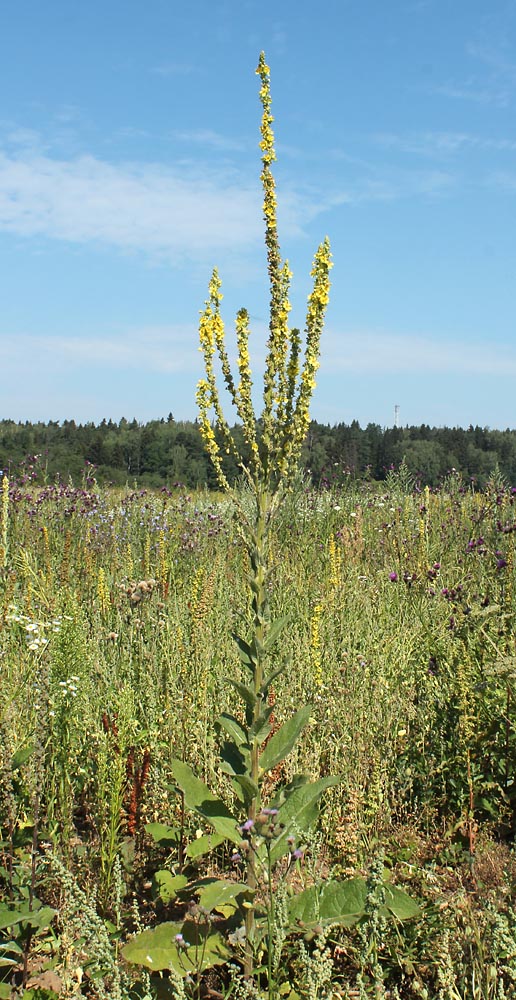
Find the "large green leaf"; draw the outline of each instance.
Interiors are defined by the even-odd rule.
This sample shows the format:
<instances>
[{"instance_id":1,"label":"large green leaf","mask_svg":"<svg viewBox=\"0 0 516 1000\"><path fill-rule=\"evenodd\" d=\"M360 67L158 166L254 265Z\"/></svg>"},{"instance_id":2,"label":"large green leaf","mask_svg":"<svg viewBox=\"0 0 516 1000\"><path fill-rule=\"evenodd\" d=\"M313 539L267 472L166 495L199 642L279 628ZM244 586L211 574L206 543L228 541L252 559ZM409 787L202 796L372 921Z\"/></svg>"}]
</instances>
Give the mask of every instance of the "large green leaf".
<instances>
[{"instance_id":1,"label":"large green leaf","mask_svg":"<svg viewBox=\"0 0 516 1000\"><path fill-rule=\"evenodd\" d=\"M183 875L173 875L170 871L165 869L156 872L153 877L153 889L155 894L166 904L175 899L177 895L188 883L188 879Z\"/></svg>"},{"instance_id":2,"label":"large green leaf","mask_svg":"<svg viewBox=\"0 0 516 1000\"><path fill-rule=\"evenodd\" d=\"M269 652L276 642L281 632L292 616L288 615L279 618L270 623L264 644L264 651Z\"/></svg>"},{"instance_id":3,"label":"large green leaf","mask_svg":"<svg viewBox=\"0 0 516 1000\"><path fill-rule=\"evenodd\" d=\"M145 831L153 838L154 842L162 845L166 847L170 847L178 843L181 838L181 832L179 828L170 826L166 824L155 822L157 823L149 823L145 825Z\"/></svg>"},{"instance_id":4,"label":"large green leaf","mask_svg":"<svg viewBox=\"0 0 516 1000\"><path fill-rule=\"evenodd\" d=\"M186 849L186 855L193 860L209 853L221 844L226 838L222 835L215 832L203 835L190 842Z\"/></svg>"},{"instance_id":5,"label":"large green leaf","mask_svg":"<svg viewBox=\"0 0 516 1000\"><path fill-rule=\"evenodd\" d=\"M308 705L299 710L293 717L286 721L270 739L259 758L259 765L263 772L269 771L286 758L294 746L300 734L307 724L311 713L311 706Z\"/></svg>"},{"instance_id":6,"label":"large green leaf","mask_svg":"<svg viewBox=\"0 0 516 1000\"><path fill-rule=\"evenodd\" d=\"M385 906L395 917L401 921L418 917L421 915L421 908L405 891L386 882L385 887Z\"/></svg>"},{"instance_id":7,"label":"large green leaf","mask_svg":"<svg viewBox=\"0 0 516 1000\"><path fill-rule=\"evenodd\" d=\"M333 924L350 927L364 915L368 888L364 878L356 878L340 882L332 881L312 886L291 899L288 910L290 925L310 929L318 925L323 927Z\"/></svg>"},{"instance_id":8,"label":"large green leaf","mask_svg":"<svg viewBox=\"0 0 516 1000\"><path fill-rule=\"evenodd\" d=\"M309 782L293 787L285 802L280 806L276 820L278 824L283 824L282 833L272 842L271 853L271 860L273 864L289 851L288 838L296 828L307 832L315 823L318 816L318 801L327 789L339 783L341 779L337 777L328 776L313 782Z\"/></svg>"},{"instance_id":9,"label":"large green leaf","mask_svg":"<svg viewBox=\"0 0 516 1000\"><path fill-rule=\"evenodd\" d=\"M233 910L239 905L237 901L243 897L251 894L248 885L225 880L210 879L206 881L198 891L200 905L209 911L215 910L226 909L229 904L233 904ZM195 885L191 888L195 889Z\"/></svg>"},{"instance_id":10,"label":"large green leaf","mask_svg":"<svg viewBox=\"0 0 516 1000\"><path fill-rule=\"evenodd\" d=\"M0 929L4 929L23 922L39 930L46 928L50 925L57 911L51 907L38 905L32 909L28 908L30 904L26 903L11 910L8 906L0 905Z\"/></svg>"},{"instance_id":11,"label":"large green leaf","mask_svg":"<svg viewBox=\"0 0 516 1000\"><path fill-rule=\"evenodd\" d=\"M224 730L239 748L245 747L249 750L248 735L247 730L236 717L227 713L223 713L218 717L216 725Z\"/></svg>"},{"instance_id":12,"label":"large green leaf","mask_svg":"<svg viewBox=\"0 0 516 1000\"><path fill-rule=\"evenodd\" d=\"M0 929L4 929L15 925L16 924L21 922L26 919L28 911L26 907L14 909L12 909L4 905L0 905Z\"/></svg>"},{"instance_id":13,"label":"large green leaf","mask_svg":"<svg viewBox=\"0 0 516 1000\"><path fill-rule=\"evenodd\" d=\"M181 922L165 922L150 930L146 930L135 936L123 949L123 956L130 963L141 965L153 971L173 969L184 977L189 973L202 971L213 966L225 964L230 956L221 934L210 930L209 924L200 924L192 920ZM175 937L181 933L188 948L179 947Z\"/></svg>"},{"instance_id":14,"label":"large green leaf","mask_svg":"<svg viewBox=\"0 0 516 1000\"><path fill-rule=\"evenodd\" d=\"M367 897L369 890L366 878L354 878L343 881L332 880L309 888L289 901L289 918L291 925L311 929L317 925L324 927L333 924L350 927L365 915ZM419 916L421 912L419 905L403 890L384 882L385 904L379 908L385 917L394 916L401 921Z\"/></svg>"},{"instance_id":15,"label":"large green leaf","mask_svg":"<svg viewBox=\"0 0 516 1000\"><path fill-rule=\"evenodd\" d=\"M171 761L171 767L175 780L183 792L186 806L202 816L215 830L220 835L236 844L241 843L241 836L238 831L236 821L223 801L213 795L204 782L195 776L189 765L178 759Z\"/></svg>"}]
</instances>

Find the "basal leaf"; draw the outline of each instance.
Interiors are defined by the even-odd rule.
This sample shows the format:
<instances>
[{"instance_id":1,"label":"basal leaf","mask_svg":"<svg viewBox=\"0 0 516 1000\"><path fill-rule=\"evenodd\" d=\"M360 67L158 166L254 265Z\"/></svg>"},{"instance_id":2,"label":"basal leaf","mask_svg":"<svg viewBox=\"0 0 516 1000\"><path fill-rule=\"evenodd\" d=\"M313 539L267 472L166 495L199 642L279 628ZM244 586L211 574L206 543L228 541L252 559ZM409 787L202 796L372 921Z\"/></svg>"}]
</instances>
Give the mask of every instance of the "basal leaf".
<instances>
[{"instance_id":1,"label":"basal leaf","mask_svg":"<svg viewBox=\"0 0 516 1000\"><path fill-rule=\"evenodd\" d=\"M231 955L219 933L210 931L208 926L191 920L181 922L165 922L150 930L145 930L131 939L122 950L124 958L131 963L141 965L153 971L173 969L183 977L194 972L200 972L213 966L225 964ZM181 935L187 947L180 947L176 939L177 934Z\"/></svg>"},{"instance_id":2,"label":"basal leaf","mask_svg":"<svg viewBox=\"0 0 516 1000\"><path fill-rule=\"evenodd\" d=\"M202 907L209 911L216 910L234 903L235 910L238 906L237 900L250 895L249 887L245 884L236 883L229 880L220 880L212 879L199 890L199 901Z\"/></svg>"},{"instance_id":3,"label":"basal leaf","mask_svg":"<svg viewBox=\"0 0 516 1000\"><path fill-rule=\"evenodd\" d=\"M145 831L151 836L155 843L168 847L179 842L181 834L180 830L177 828L169 826L166 824L156 822L145 824Z\"/></svg>"}]
</instances>

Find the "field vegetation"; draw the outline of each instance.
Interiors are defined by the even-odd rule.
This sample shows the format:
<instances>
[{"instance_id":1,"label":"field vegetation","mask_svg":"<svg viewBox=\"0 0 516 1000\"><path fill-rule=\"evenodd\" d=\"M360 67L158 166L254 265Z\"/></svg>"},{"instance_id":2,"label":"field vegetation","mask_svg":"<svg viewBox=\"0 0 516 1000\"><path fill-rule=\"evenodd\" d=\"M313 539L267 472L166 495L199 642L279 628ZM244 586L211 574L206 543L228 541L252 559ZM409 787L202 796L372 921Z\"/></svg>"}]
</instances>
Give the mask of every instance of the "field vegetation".
<instances>
[{"instance_id":1,"label":"field vegetation","mask_svg":"<svg viewBox=\"0 0 516 1000\"><path fill-rule=\"evenodd\" d=\"M265 796L303 772L313 779L336 774L341 781L327 790L318 823L296 835L302 854L282 871L287 897L321 880L366 876L371 886L371 909L352 927L333 926L299 946L299 934L284 927L277 981L280 996L309 996L307 974L330 976L335 995L392 995L442 997L511 997L516 979L516 912L514 908L514 584L515 492L498 480L475 493L455 475L438 491L414 491L403 468L382 489L370 484L347 490L315 492L299 481L287 495L274 526L271 613L287 619L276 656L286 668L269 689L273 729L309 703L310 718L293 752L276 768ZM4 479L2 511L1 696L1 816L3 908L0 912L3 994L28 996L142 996L129 982L142 978L124 960L122 946L134 931L185 914L192 891L176 895L170 880L183 875L187 887L203 876L243 878L227 843L197 857L195 847L212 827L186 806L170 762L180 758L230 804L228 777L216 766L221 737L213 721L238 705L223 679L242 675L232 634L250 614L246 583L250 563L237 532L230 499L206 493L101 490L94 484L21 489ZM421 904L421 913L406 922L385 919L380 905L384 876ZM232 979L224 965L210 987L224 994ZM230 951L238 964L241 948L237 938Z\"/></svg>"},{"instance_id":2,"label":"field vegetation","mask_svg":"<svg viewBox=\"0 0 516 1000\"><path fill-rule=\"evenodd\" d=\"M513 851L515 791L515 575L516 491L495 468L482 489L455 471L437 488L418 486L406 461L379 483L340 467L318 490L297 470L310 427L309 411L330 284L331 252L326 238L315 252L304 337L288 324L290 271L279 252L272 164L275 158L268 70L263 54L259 61L262 169L271 316L260 416L255 413L248 345L250 320L244 308L236 316L237 374L233 375L225 345L219 276L214 270L199 328L205 371L197 390L200 435L220 491L102 487L88 465L81 485L59 479L38 483L33 460L21 474L0 479L0 999L49 1000L81 996L103 1000L302 1000L416 998L423 1000L503 1000L516 995L516 868ZM217 385L222 380L237 411L240 433L235 436L225 419ZM227 477L228 454L241 474L237 482Z\"/></svg>"}]
</instances>

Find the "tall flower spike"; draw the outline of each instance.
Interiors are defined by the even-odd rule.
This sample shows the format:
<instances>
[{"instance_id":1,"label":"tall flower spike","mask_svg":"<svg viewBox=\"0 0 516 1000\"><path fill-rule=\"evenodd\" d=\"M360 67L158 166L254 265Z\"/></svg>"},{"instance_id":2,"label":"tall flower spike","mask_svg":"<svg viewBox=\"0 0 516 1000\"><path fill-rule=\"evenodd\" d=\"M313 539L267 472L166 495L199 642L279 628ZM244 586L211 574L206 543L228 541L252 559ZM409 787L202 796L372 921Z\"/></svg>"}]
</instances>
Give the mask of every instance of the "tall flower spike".
<instances>
[{"instance_id":1,"label":"tall flower spike","mask_svg":"<svg viewBox=\"0 0 516 1000\"><path fill-rule=\"evenodd\" d=\"M236 323L238 386L234 380L224 338L224 327L220 314L221 282L215 269L209 287L209 298L201 315L199 333L205 368L205 378L199 383L197 395L201 433L222 489L230 489L223 468L223 454L232 453L258 494L276 496L297 465L309 423L309 408L319 364L319 347L330 284L331 253L327 238L317 249L311 274L315 283L308 299L303 365L300 371L301 338L298 330L289 327L290 302L289 297L291 274L287 261L282 261L277 230L277 201L272 165L276 159L269 68L261 52L257 72L261 80L260 99L262 106L261 132L263 209L270 294L270 317L263 387L263 407L260 424L261 444L258 443L257 424L252 398L252 378L249 353L249 318L246 309L239 310ZM247 463L238 452L219 400L214 367L215 354L219 358L224 381L241 423L249 454ZM213 413L217 435L209 414Z\"/></svg>"}]
</instances>

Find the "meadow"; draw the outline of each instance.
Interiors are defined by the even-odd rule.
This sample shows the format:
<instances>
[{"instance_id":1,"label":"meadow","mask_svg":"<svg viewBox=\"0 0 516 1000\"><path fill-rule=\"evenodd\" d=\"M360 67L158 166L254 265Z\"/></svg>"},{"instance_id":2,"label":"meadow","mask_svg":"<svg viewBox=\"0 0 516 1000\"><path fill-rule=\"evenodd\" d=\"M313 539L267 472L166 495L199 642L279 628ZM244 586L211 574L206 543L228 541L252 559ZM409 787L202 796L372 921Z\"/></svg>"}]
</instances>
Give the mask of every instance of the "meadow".
<instances>
[{"instance_id":1,"label":"meadow","mask_svg":"<svg viewBox=\"0 0 516 1000\"><path fill-rule=\"evenodd\" d=\"M235 792L217 760L224 734L216 721L224 713L239 713L239 698L224 678L242 678L244 670L233 636L250 619L249 562L230 496L175 488L158 490L99 488L91 475L82 486L2 481L0 544L0 885L0 996L48 999L55 997L342 997L502 998L516 995L515 859L513 854L515 737L514 562L516 491L496 475L481 492L453 473L438 489L418 489L403 466L382 484L359 482L338 490L315 491L298 478L285 495L271 529L272 570L267 586L272 618L285 620L272 657L283 669L267 688L271 732L309 705L300 736L267 777L261 796L264 806L301 773L314 781L336 775L324 792L323 807L289 837L289 850L257 888L257 908L271 917L266 898L276 901L272 933L257 945L256 976L244 978L240 901L226 895L206 906L205 887L244 881L241 853L219 836L178 781L178 759L230 806ZM285 907L312 887L336 884L367 887L354 918L285 918ZM137 933L156 926L196 928L201 940L214 926L223 943L216 958L187 950L182 932L169 938L166 964L140 962L126 949ZM396 888L407 907L387 905ZM238 500L244 509L251 498L244 486ZM274 940L274 963L266 962Z\"/></svg>"}]
</instances>

